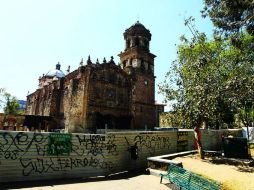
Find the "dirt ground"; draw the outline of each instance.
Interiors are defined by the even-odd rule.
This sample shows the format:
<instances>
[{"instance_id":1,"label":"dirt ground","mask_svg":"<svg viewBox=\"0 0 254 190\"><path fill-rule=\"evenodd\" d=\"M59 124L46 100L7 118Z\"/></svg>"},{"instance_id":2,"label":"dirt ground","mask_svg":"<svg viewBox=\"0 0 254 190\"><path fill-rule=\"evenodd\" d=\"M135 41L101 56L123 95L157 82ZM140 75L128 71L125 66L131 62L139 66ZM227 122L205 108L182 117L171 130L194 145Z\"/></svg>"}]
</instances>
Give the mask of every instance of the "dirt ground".
<instances>
[{"instance_id":1,"label":"dirt ground","mask_svg":"<svg viewBox=\"0 0 254 190\"><path fill-rule=\"evenodd\" d=\"M243 166L239 165L228 165L220 162L212 163L211 159L207 158L203 160L199 159L196 154L191 156L188 156L175 158L175 160L181 161L183 163L183 167L191 171L222 183L222 185L223 189L232 190L254 190L254 167Z\"/></svg>"}]
</instances>

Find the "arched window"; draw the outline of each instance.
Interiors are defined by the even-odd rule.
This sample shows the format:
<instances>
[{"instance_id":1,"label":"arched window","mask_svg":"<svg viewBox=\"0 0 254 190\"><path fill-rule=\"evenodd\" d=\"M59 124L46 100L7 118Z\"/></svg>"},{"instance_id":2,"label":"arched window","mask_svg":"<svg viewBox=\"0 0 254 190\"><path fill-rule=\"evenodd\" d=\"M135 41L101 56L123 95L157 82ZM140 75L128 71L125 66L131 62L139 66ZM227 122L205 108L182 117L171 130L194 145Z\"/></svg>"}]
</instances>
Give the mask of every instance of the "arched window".
<instances>
[{"instance_id":1,"label":"arched window","mask_svg":"<svg viewBox=\"0 0 254 190\"><path fill-rule=\"evenodd\" d=\"M130 59L129 64L131 67L132 65L133 59Z\"/></svg>"}]
</instances>

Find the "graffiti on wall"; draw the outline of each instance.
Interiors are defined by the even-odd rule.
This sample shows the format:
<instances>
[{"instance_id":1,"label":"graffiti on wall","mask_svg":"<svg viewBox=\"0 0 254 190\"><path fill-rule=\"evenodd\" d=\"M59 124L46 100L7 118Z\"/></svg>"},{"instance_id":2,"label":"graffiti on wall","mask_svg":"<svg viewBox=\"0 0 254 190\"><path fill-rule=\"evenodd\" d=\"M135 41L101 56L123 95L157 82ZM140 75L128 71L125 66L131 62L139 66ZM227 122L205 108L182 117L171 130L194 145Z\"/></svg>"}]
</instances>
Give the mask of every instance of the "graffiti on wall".
<instances>
[{"instance_id":1,"label":"graffiti on wall","mask_svg":"<svg viewBox=\"0 0 254 190\"><path fill-rule=\"evenodd\" d=\"M51 158L20 158L20 162L23 168L22 172L23 176L28 176L34 173L44 174L42 173L44 173L69 171L76 168L80 168L91 167L99 169L112 170L113 168L113 163L111 162L106 162L98 158L93 157L87 158L86 157L82 158L63 157L53 158L49 157Z\"/></svg>"},{"instance_id":2,"label":"graffiti on wall","mask_svg":"<svg viewBox=\"0 0 254 190\"><path fill-rule=\"evenodd\" d=\"M162 137L158 135L136 135L134 139L134 144L138 147L140 152L142 153L145 149L146 150L148 151L150 155L154 155L156 153L156 149L158 152L158 150L165 149L169 150L171 147L172 146L170 137Z\"/></svg>"},{"instance_id":3,"label":"graffiti on wall","mask_svg":"<svg viewBox=\"0 0 254 190\"><path fill-rule=\"evenodd\" d=\"M55 175L61 174L64 172L70 173L81 172L85 172L89 173L89 171L108 172L119 170L119 166L117 162L118 158L123 159L121 155L126 153L125 150L129 153L132 160L143 159L148 156L155 155L163 151L168 153L175 148L172 143L173 143L171 135L167 135L144 133L139 133L133 136L126 135L117 136L117 134L98 135L94 134L89 134L85 135L81 134L42 133L20 132L2 132L0 134L0 167L4 167L10 164L17 166L15 173L21 176L30 176ZM124 137L127 143L124 143Z\"/></svg>"},{"instance_id":4,"label":"graffiti on wall","mask_svg":"<svg viewBox=\"0 0 254 190\"><path fill-rule=\"evenodd\" d=\"M81 135L76 135L76 137L78 140L78 145L74 145L73 150L76 154L80 156L83 155L89 155L96 156L100 155L100 156L104 157L104 154L109 155L118 155L117 146L115 142L115 135L108 135L106 139L106 136L98 135L85 135L87 136Z\"/></svg>"},{"instance_id":5,"label":"graffiti on wall","mask_svg":"<svg viewBox=\"0 0 254 190\"><path fill-rule=\"evenodd\" d=\"M0 133L0 158L15 160L27 154L31 147L35 148L36 152L36 154L40 156L44 156L46 151L45 150L47 145L44 144L47 142L47 136L45 136L40 133L34 133L29 135L29 133L21 132L17 133L16 135L12 133L6 132L2 132L4 133Z\"/></svg>"},{"instance_id":6,"label":"graffiti on wall","mask_svg":"<svg viewBox=\"0 0 254 190\"><path fill-rule=\"evenodd\" d=\"M107 136L107 137L99 135L77 135L54 133L50 134L21 132L17 133L5 132L0 132L0 160L3 165L4 160L17 160L23 170L21 171L23 176L29 176L32 174L37 173L41 174L51 172L56 172L69 171L78 168L84 168L89 167L107 170L113 170L114 166L113 162L104 160L105 154L118 155L117 146L115 142L115 136Z\"/></svg>"},{"instance_id":7,"label":"graffiti on wall","mask_svg":"<svg viewBox=\"0 0 254 190\"><path fill-rule=\"evenodd\" d=\"M186 151L188 150L188 132L184 131L178 131L177 134L177 152Z\"/></svg>"}]
</instances>

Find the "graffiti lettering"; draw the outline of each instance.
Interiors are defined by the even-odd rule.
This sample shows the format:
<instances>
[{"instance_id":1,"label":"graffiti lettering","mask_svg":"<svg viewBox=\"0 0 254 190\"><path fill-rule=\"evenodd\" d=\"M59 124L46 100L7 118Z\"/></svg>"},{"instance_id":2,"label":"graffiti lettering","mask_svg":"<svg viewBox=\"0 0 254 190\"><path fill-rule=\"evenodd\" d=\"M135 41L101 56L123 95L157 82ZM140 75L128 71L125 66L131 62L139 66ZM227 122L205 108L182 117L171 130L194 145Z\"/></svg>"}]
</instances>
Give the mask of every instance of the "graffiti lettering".
<instances>
[{"instance_id":1,"label":"graffiti lettering","mask_svg":"<svg viewBox=\"0 0 254 190\"><path fill-rule=\"evenodd\" d=\"M45 136L40 133L33 133L33 135L29 137L29 134L24 132L20 132L13 136L13 134L5 132L4 133L0 133L0 158L4 157L6 159L10 159L15 160L23 156L28 152L32 145L36 145L37 153L41 155L42 150L41 146L47 141L47 136Z\"/></svg>"},{"instance_id":2,"label":"graffiti lettering","mask_svg":"<svg viewBox=\"0 0 254 190\"><path fill-rule=\"evenodd\" d=\"M104 155L118 155L117 148L115 141L115 136L87 135L76 135L66 134L62 135L56 134L50 134L21 132L17 133L9 132L0 132L0 162L1 168L4 164L4 160L9 160L18 161L22 169L20 173L24 176L29 176L37 174L55 173L56 172L70 171L77 168L90 168L107 170L111 171L114 167L114 163L109 161L105 161Z\"/></svg>"},{"instance_id":3,"label":"graffiti lettering","mask_svg":"<svg viewBox=\"0 0 254 190\"><path fill-rule=\"evenodd\" d=\"M73 158L69 157L67 158L33 158L35 159L27 158L21 158L20 161L22 168L23 166L23 170L22 172L23 176L29 176L34 173L39 173L39 174L51 172L69 171L76 168L83 168L88 167L105 169L110 170L114 169L113 168L113 163L111 162L106 162L97 158L92 157L88 158Z\"/></svg>"},{"instance_id":4,"label":"graffiti lettering","mask_svg":"<svg viewBox=\"0 0 254 190\"><path fill-rule=\"evenodd\" d=\"M103 158L105 153L113 155L117 155L118 154L117 150L117 146L115 143L115 136L108 136L106 139L105 136L98 135L94 135L84 136L76 135L76 137L78 140L80 146L75 146L75 144L72 148L73 152L74 152L78 155L90 155L94 156L101 155Z\"/></svg>"},{"instance_id":5,"label":"graffiti lettering","mask_svg":"<svg viewBox=\"0 0 254 190\"><path fill-rule=\"evenodd\" d=\"M156 136L146 135L140 136L142 135L137 135L134 139L134 144L136 144L141 152L145 149L147 149L151 155L155 153L156 150L166 149L170 149L171 146L170 137L161 137L157 135Z\"/></svg>"}]
</instances>

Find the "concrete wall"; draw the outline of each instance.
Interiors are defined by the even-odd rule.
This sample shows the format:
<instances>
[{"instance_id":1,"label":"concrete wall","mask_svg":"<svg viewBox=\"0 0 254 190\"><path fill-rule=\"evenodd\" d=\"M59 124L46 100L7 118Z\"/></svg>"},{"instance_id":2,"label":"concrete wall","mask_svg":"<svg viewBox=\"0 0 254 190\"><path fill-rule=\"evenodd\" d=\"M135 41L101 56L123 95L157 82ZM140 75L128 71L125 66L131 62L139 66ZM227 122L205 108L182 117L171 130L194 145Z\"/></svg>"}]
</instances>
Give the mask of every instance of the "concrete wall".
<instances>
[{"instance_id":1,"label":"concrete wall","mask_svg":"<svg viewBox=\"0 0 254 190\"><path fill-rule=\"evenodd\" d=\"M222 148L222 142L221 138L222 136L226 137L232 135L230 136L237 137L242 137L242 129L233 129L225 130L227 129L219 130L213 130L201 129L201 140L204 150L214 150L214 151L223 149ZM193 130L180 130L183 131L187 131L188 133L188 146L187 150L191 150L195 149L194 144L194 134Z\"/></svg>"},{"instance_id":2,"label":"concrete wall","mask_svg":"<svg viewBox=\"0 0 254 190\"><path fill-rule=\"evenodd\" d=\"M70 134L71 138L70 143L72 147L69 154L60 153L57 155L53 155L49 152L50 142L49 138L52 133L13 132L7 131L0 131L0 182L26 180L35 180L59 178L78 177L88 177L106 175L122 171L146 167L147 161L147 157L173 153L177 151L177 132L128 132L122 133L116 132L108 133L104 135L76 134ZM205 149L213 149L219 146L217 141L222 132L216 131L202 133L204 137L208 139L204 141ZM193 150L193 131L188 131L188 149ZM138 157L136 160L132 159L131 154L130 147L136 145L138 149Z\"/></svg>"}]
</instances>

